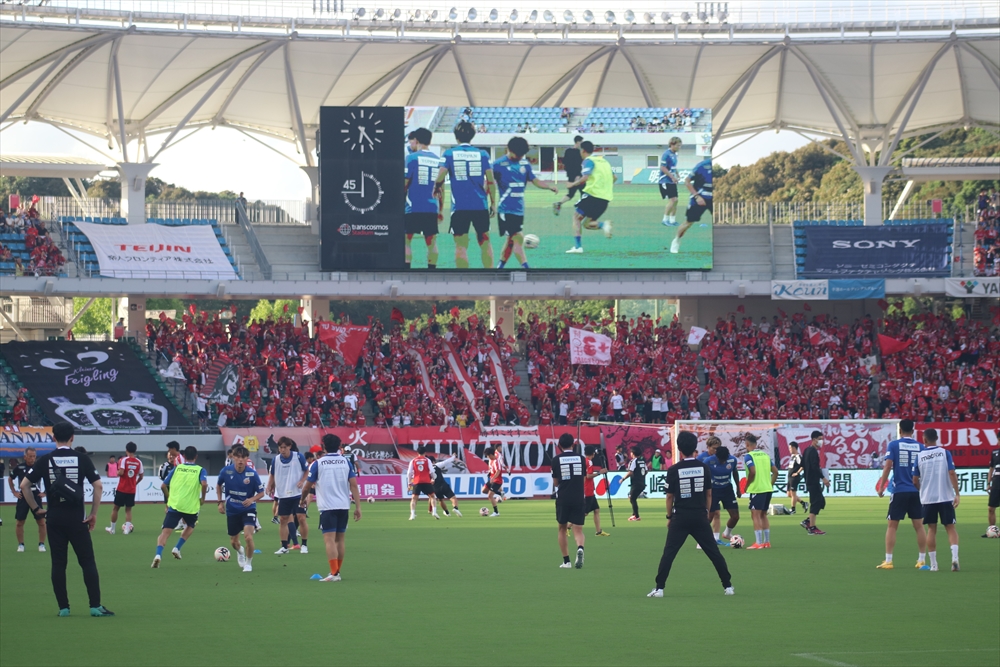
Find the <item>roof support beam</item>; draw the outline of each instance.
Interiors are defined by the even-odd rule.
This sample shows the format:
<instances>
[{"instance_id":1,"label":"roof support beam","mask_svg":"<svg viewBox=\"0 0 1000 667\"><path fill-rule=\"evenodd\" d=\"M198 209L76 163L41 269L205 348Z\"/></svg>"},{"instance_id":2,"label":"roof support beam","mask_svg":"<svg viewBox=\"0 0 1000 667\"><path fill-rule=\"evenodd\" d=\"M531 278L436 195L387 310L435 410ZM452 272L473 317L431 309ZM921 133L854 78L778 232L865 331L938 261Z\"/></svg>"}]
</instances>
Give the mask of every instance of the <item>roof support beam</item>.
<instances>
[{"instance_id":1,"label":"roof support beam","mask_svg":"<svg viewBox=\"0 0 1000 667\"><path fill-rule=\"evenodd\" d=\"M229 93L218 109L212 120L213 125L218 125L224 123L224 114L236 95L241 89L246 82L263 62L282 46L282 42L273 42L266 47L263 51L243 74Z\"/></svg>"},{"instance_id":2,"label":"roof support beam","mask_svg":"<svg viewBox=\"0 0 1000 667\"><path fill-rule=\"evenodd\" d=\"M438 51L439 48L449 49L451 45L440 45L428 49L408 60L398 65L381 77L353 99L345 106L355 106L359 105L371 95L382 87L388 81L396 76L413 62L420 62L431 56Z\"/></svg>"},{"instance_id":3,"label":"roof support beam","mask_svg":"<svg viewBox=\"0 0 1000 667\"><path fill-rule=\"evenodd\" d=\"M532 106L539 107L568 82L573 81L570 85L574 85L579 79L582 73L591 63L607 54L609 51L613 51L617 48L609 46L597 50L580 61L565 73L555 82L536 100ZM560 100L566 98L564 94ZM553 106L560 106L561 102Z\"/></svg>"},{"instance_id":4,"label":"roof support beam","mask_svg":"<svg viewBox=\"0 0 1000 667\"><path fill-rule=\"evenodd\" d=\"M409 97L407 103L410 106L414 106L424 86L438 65L448 52L448 49L442 49L436 53L431 57L429 62L422 72Z\"/></svg>"},{"instance_id":5,"label":"roof support beam","mask_svg":"<svg viewBox=\"0 0 1000 667\"><path fill-rule=\"evenodd\" d=\"M285 43L283 56L286 82L290 113L296 135L307 166L314 166L312 156L308 144L303 122L290 60L289 43Z\"/></svg>"},{"instance_id":6,"label":"roof support beam","mask_svg":"<svg viewBox=\"0 0 1000 667\"><path fill-rule=\"evenodd\" d=\"M585 71L591 64L605 55L613 57L615 49L611 46L600 50L598 55L584 64L577 65L576 71L569 83L565 87L553 106L557 107L562 107L563 103L568 95L579 81Z\"/></svg>"},{"instance_id":7,"label":"roof support beam","mask_svg":"<svg viewBox=\"0 0 1000 667\"><path fill-rule=\"evenodd\" d=\"M98 44L103 44L116 39L118 35L113 34L98 34L65 46L49 53L8 76L0 82L0 90L56 59L61 60L69 53Z\"/></svg>"},{"instance_id":8,"label":"roof support beam","mask_svg":"<svg viewBox=\"0 0 1000 667\"><path fill-rule=\"evenodd\" d=\"M786 47L775 47L757 61L740 79L742 86L736 98L732 103L722 121L717 127L713 139L713 147L722 135L724 131L752 84L763 65L767 62L780 51L784 51ZM725 94L728 98L729 93Z\"/></svg>"},{"instance_id":9,"label":"roof support beam","mask_svg":"<svg viewBox=\"0 0 1000 667\"><path fill-rule=\"evenodd\" d=\"M967 89L968 81L963 68L961 57L961 51L957 43L953 45L953 50L960 88L963 115L962 117L963 121L967 121L970 117L969 108L968 91Z\"/></svg>"},{"instance_id":10,"label":"roof support beam","mask_svg":"<svg viewBox=\"0 0 1000 667\"><path fill-rule=\"evenodd\" d=\"M452 45L451 50L452 55L455 61L459 76L465 90L469 106L477 106L464 68L456 45Z\"/></svg>"},{"instance_id":11,"label":"roof support beam","mask_svg":"<svg viewBox=\"0 0 1000 667\"><path fill-rule=\"evenodd\" d=\"M45 87L32 102L23 114L25 118L30 118L37 110L44 101L67 76L79 65L102 46L102 44L98 44L87 47L81 50L47 83Z\"/></svg>"},{"instance_id":12,"label":"roof support beam","mask_svg":"<svg viewBox=\"0 0 1000 667\"><path fill-rule=\"evenodd\" d=\"M524 54L517 68L509 86L504 101L504 106L508 105L511 96L516 82L524 66L534 47L534 45L529 45ZM513 29L513 25L511 23L511 30Z\"/></svg>"},{"instance_id":13,"label":"roof support beam","mask_svg":"<svg viewBox=\"0 0 1000 667\"><path fill-rule=\"evenodd\" d=\"M117 108L119 135L119 141L124 163L129 162L127 149L128 139L126 132L124 113L123 93L121 85L120 71L116 44L112 58L112 62L116 103Z\"/></svg>"},{"instance_id":14,"label":"roof support beam","mask_svg":"<svg viewBox=\"0 0 1000 667\"><path fill-rule=\"evenodd\" d=\"M66 54L54 60L46 70L29 86L25 90L0 116L0 124L12 114L14 110L28 98L42 82L48 78L51 74L61 63Z\"/></svg>"},{"instance_id":15,"label":"roof support beam","mask_svg":"<svg viewBox=\"0 0 1000 667\"><path fill-rule=\"evenodd\" d=\"M602 93L604 84L614 60L617 55L617 49L609 54L597 86L592 107L598 107L599 105L598 101Z\"/></svg>"},{"instance_id":16,"label":"roof support beam","mask_svg":"<svg viewBox=\"0 0 1000 667\"><path fill-rule=\"evenodd\" d=\"M780 129L782 121L782 112L785 72L785 68L787 56L787 48L783 48L780 53L779 60L778 82L774 116L774 126Z\"/></svg>"},{"instance_id":17,"label":"roof support beam","mask_svg":"<svg viewBox=\"0 0 1000 667\"><path fill-rule=\"evenodd\" d=\"M425 58L412 61L402 70L375 106L383 106L402 82L419 62L422 62ZM436 65L448 50L447 46L441 46L434 50L436 52L431 56L434 61L432 64ZM422 75L420 79L426 81Z\"/></svg>"},{"instance_id":18,"label":"roof support beam","mask_svg":"<svg viewBox=\"0 0 1000 667\"><path fill-rule=\"evenodd\" d=\"M966 43L962 42L958 42L959 47L963 49L978 60L991 78L995 86L1000 90L1000 69L977 49Z\"/></svg>"},{"instance_id":19,"label":"roof support beam","mask_svg":"<svg viewBox=\"0 0 1000 667\"><path fill-rule=\"evenodd\" d=\"M659 106L655 96L649 87L644 75L640 70L630 52L626 47L622 46L619 49L620 53L625 57L631 68L642 93L645 101L648 107L655 107Z\"/></svg>"},{"instance_id":20,"label":"roof support beam","mask_svg":"<svg viewBox=\"0 0 1000 667\"><path fill-rule=\"evenodd\" d=\"M892 154L901 139L909 120L921 97L927 82L930 78L937 64L946 51L950 48L951 43L942 47L928 63L917 80L895 111L890 121L886 126L884 138L888 140L888 135L895 121L908 98L909 104L904 116L899 123L898 129L890 145L885 147L885 140L883 144L883 150L879 160L880 167L890 164Z\"/></svg>"},{"instance_id":21,"label":"roof support beam","mask_svg":"<svg viewBox=\"0 0 1000 667\"><path fill-rule=\"evenodd\" d=\"M705 46L704 43L700 43L692 70L689 83L685 106L687 108L691 108L694 88L701 57Z\"/></svg>"}]
</instances>

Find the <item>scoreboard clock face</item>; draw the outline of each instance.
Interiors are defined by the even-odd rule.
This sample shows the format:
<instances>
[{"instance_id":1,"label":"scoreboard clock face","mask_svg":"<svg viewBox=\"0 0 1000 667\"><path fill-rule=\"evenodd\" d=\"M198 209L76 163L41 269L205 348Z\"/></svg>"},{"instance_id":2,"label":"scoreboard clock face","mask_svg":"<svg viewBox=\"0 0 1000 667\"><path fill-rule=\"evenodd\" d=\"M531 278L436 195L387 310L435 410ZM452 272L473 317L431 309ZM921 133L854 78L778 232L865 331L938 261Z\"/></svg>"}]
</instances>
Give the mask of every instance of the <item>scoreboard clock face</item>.
<instances>
[{"instance_id":1,"label":"scoreboard clock face","mask_svg":"<svg viewBox=\"0 0 1000 667\"><path fill-rule=\"evenodd\" d=\"M405 153L402 145L405 140L404 108L399 107L323 107L320 112L319 155L321 194L320 210L322 235L321 268L325 271L364 270L396 270L404 268L403 216L405 201L404 183Z\"/></svg>"}]
</instances>

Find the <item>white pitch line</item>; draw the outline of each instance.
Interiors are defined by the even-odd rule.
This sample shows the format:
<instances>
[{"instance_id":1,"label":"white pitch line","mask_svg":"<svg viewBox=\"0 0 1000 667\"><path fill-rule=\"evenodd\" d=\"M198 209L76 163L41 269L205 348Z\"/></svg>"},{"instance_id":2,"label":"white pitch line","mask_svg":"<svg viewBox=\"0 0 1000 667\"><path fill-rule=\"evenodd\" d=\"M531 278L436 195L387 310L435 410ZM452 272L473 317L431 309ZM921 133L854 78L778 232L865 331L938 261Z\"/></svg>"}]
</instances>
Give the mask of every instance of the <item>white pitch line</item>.
<instances>
[{"instance_id":1,"label":"white pitch line","mask_svg":"<svg viewBox=\"0 0 1000 667\"><path fill-rule=\"evenodd\" d=\"M848 663L841 662L819 656L819 655L807 653L798 653L793 656L815 661L836 667L856 667Z\"/></svg>"},{"instance_id":2,"label":"white pitch line","mask_svg":"<svg viewBox=\"0 0 1000 667\"><path fill-rule=\"evenodd\" d=\"M792 654L793 656L811 660L835 667L857 667L849 663L842 662L821 656L828 655L840 655L844 656L859 655L878 655L901 654L928 653L947 653L970 652L995 652L999 649L991 648L965 648L963 649L939 649L917 650L882 651L870 651L856 652L843 651L815 653L802 653Z\"/></svg>"}]
</instances>

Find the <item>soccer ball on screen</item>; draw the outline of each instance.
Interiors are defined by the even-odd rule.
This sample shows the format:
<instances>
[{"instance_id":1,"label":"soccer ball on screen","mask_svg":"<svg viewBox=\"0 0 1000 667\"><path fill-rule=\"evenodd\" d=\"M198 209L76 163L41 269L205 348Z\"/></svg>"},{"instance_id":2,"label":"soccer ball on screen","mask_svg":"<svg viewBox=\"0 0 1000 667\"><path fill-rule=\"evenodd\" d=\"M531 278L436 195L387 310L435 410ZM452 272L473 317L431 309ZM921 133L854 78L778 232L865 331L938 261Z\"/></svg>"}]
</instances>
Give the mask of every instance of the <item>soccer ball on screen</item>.
<instances>
[{"instance_id":1,"label":"soccer ball on screen","mask_svg":"<svg viewBox=\"0 0 1000 667\"><path fill-rule=\"evenodd\" d=\"M481 516L485 517L489 515L489 509L486 507L482 507L479 512Z\"/></svg>"},{"instance_id":2,"label":"soccer ball on screen","mask_svg":"<svg viewBox=\"0 0 1000 667\"><path fill-rule=\"evenodd\" d=\"M225 547L220 547L215 550L214 554L215 560L221 562L227 562L230 558L230 550Z\"/></svg>"},{"instance_id":3,"label":"soccer ball on screen","mask_svg":"<svg viewBox=\"0 0 1000 667\"><path fill-rule=\"evenodd\" d=\"M734 534L730 538L730 546L735 549L741 549L744 545L744 541L742 537Z\"/></svg>"},{"instance_id":4,"label":"soccer ball on screen","mask_svg":"<svg viewBox=\"0 0 1000 667\"><path fill-rule=\"evenodd\" d=\"M986 534L989 538L1000 538L1000 529L997 525L993 525L988 527Z\"/></svg>"},{"instance_id":5,"label":"soccer ball on screen","mask_svg":"<svg viewBox=\"0 0 1000 667\"><path fill-rule=\"evenodd\" d=\"M123 532L123 534L129 534L133 532L134 528L133 524L131 522L128 522L124 523L122 528Z\"/></svg>"},{"instance_id":6,"label":"soccer ball on screen","mask_svg":"<svg viewBox=\"0 0 1000 667\"><path fill-rule=\"evenodd\" d=\"M367 500L367 502L372 503L376 502L374 501L376 500L372 497L368 497Z\"/></svg>"},{"instance_id":7,"label":"soccer ball on screen","mask_svg":"<svg viewBox=\"0 0 1000 667\"><path fill-rule=\"evenodd\" d=\"M534 249L540 246L540 239L538 235L532 234L526 234L523 239L523 247L527 249Z\"/></svg>"}]
</instances>

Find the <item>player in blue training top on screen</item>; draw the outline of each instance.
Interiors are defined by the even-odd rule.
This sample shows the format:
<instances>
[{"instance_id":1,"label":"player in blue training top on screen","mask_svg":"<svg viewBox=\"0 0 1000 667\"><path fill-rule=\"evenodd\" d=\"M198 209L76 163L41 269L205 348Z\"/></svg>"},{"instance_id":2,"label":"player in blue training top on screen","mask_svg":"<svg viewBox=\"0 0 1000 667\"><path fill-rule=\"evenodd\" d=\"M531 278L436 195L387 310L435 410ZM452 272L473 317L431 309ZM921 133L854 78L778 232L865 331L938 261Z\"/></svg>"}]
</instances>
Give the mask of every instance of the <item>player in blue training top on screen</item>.
<instances>
[{"instance_id":1,"label":"player in blue training top on screen","mask_svg":"<svg viewBox=\"0 0 1000 667\"><path fill-rule=\"evenodd\" d=\"M483 268L493 269L494 256L489 237L490 222L496 208L495 197L494 177L487 152L469 144L477 132L472 122L462 121L455 126L454 135L460 145L448 149L444 152L443 159L436 181L436 192L442 192L445 178L449 178L452 200L452 210L450 228L455 240L456 268L469 269L468 251L470 226L474 227L481 250Z\"/></svg>"},{"instance_id":2,"label":"player in blue training top on screen","mask_svg":"<svg viewBox=\"0 0 1000 667\"><path fill-rule=\"evenodd\" d=\"M662 224L668 226L676 226L676 211L678 199L678 190L679 176L677 170L678 158L677 154L682 144L682 140L678 137L672 137L668 143L668 147L663 153L660 159L659 166L660 173L659 180L659 189L662 198L667 200Z\"/></svg>"},{"instance_id":3,"label":"player in blue training top on screen","mask_svg":"<svg viewBox=\"0 0 1000 667\"><path fill-rule=\"evenodd\" d=\"M888 522L885 540L885 559L876 569L893 569L893 555L899 522L909 516L916 532L919 551L918 559L915 567L919 569L930 569L926 564L926 536L923 524L923 510L918 490L913 481L913 474L919 453L926 448L913 438L914 422L908 419L900 420L898 428L900 438L891 441L887 446L882 475L875 488L881 498L886 490L889 473L893 474L893 485L887 517Z\"/></svg>"},{"instance_id":4,"label":"player in blue training top on screen","mask_svg":"<svg viewBox=\"0 0 1000 667\"><path fill-rule=\"evenodd\" d=\"M713 212L712 199L712 164L709 158L698 163L689 173L685 179L684 183L689 192L690 196L686 213L686 221L678 229L677 233L670 246L670 253L675 254L680 253L680 245L681 239L690 227L695 223L700 221L705 211Z\"/></svg>"},{"instance_id":5,"label":"player in blue training top on screen","mask_svg":"<svg viewBox=\"0 0 1000 667\"><path fill-rule=\"evenodd\" d=\"M419 128L408 135L408 146L411 152L407 155L405 165L405 179L406 205L404 218L405 236L405 262L408 269L412 266L412 239L415 234L422 234L427 248L427 264L430 269L436 268L438 257L436 237L438 233L438 223L442 218L443 197L441 192L436 191L435 180L441 164L441 157L427 149L433 138L431 131L425 128Z\"/></svg>"},{"instance_id":6,"label":"player in blue training top on screen","mask_svg":"<svg viewBox=\"0 0 1000 667\"><path fill-rule=\"evenodd\" d=\"M237 552L237 561L244 572L252 572L252 560L255 548L253 538L256 528L256 503L264 494L264 486L257 472L248 466L249 451L242 445L235 445L232 450L232 463L222 469L217 479L218 508L220 513L225 514L227 518L228 532L233 550ZM246 543L246 550L240 543L241 532Z\"/></svg>"},{"instance_id":7,"label":"player in blue training top on screen","mask_svg":"<svg viewBox=\"0 0 1000 667\"><path fill-rule=\"evenodd\" d=\"M525 157L529 149L528 141L522 137L514 137L507 143L507 153L493 163L493 172L496 180L499 198L498 203L498 225L500 237L507 236L507 241L497 268L502 269L513 253L524 268L529 268L523 245L523 230L525 210L524 198L527 183L532 183L537 187L558 193L558 188L555 184L537 179L529 162Z\"/></svg>"}]
</instances>

